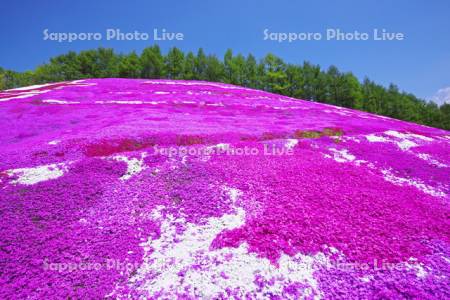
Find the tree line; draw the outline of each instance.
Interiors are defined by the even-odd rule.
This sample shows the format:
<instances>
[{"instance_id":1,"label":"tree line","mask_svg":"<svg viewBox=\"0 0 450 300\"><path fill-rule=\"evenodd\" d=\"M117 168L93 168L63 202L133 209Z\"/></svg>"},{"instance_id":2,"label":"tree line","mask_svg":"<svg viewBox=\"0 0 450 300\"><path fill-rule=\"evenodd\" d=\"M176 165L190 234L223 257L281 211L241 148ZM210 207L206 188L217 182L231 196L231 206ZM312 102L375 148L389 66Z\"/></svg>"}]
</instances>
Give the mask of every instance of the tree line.
<instances>
[{"instance_id":1,"label":"tree line","mask_svg":"<svg viewBox=\"0 0 450 300\"><path fill-rule=\"evenodd\" d=\"M132 52L128 54L115 53L113 49L103 48L78 52L71 52L51 58L49 62L38 66L34 71L17 72L0 68L0 90L36 84L86 78L157 78L199 80L228 83L267 91L292 97L331 104L365 111L394 118L446 129L450 131L450 104L437 105L400 90L396 85L390 84L387 88L366 78L361 82L350 72L343 72L333 65L324 70L318 65L306 62L300 65L286 63L280 58L272 54L268 54L258 61L253 55L234 54L230 48L221 60L214 54L206 54L201 47L196 53L190 52L185 53L176 47L170 49L165 55L156 44L145 49L139 54Z\"/></svg>"}]
</instances>

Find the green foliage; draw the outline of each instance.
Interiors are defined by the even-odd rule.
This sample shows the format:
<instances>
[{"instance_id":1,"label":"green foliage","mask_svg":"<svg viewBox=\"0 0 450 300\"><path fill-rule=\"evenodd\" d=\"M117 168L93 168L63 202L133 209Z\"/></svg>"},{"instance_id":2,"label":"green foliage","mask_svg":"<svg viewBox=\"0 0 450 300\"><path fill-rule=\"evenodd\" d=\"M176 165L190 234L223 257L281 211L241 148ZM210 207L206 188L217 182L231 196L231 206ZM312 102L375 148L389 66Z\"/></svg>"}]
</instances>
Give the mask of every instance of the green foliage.
<instances>
[{"instance_id":1,"label":"green foliage","mask_svg":"<svg viewBox=\"0 0 450 300\"><path fill-rule=\"evenodd\" d=\"M216 56L212 55L208 55L206 58L206 67L204 72L205 76L205 80L210 81L218 82L222 81L224 70L223 64L221 62Z\"/></svg>"},{"instance_id":2,"label":"green foliage","mask_svg":"<svg viewBox=\"0 0 450 300\"><path fill-rule=\"evenodd\" d=\"M165 62L166 77L170 79L182 79L184 75L184 53L180 50L175 47L170 49L167 55L164 60Z\"/></svg>"},{"instance_id":3,"label":"green foliage","mask_svg":"<svg viewBox=\"0 0 450 300\"><path fill-rule=\"evenodd\" d=\"M206 70L207 68L207 59L205 54L202 48L201 47L198 51L197 56L195 62L195 67L194 72L196 75L196 79L201 80L207 80Z\"/></svg>"},{"instance_id":4,"label":"green foliage","mask_svg":"<svg viewBox=\"0 0 450 300\"><path fill-rule=\"evenodd\" d=\"M196 58L192 52L188 52L184 61L184 66L183 70L184 70L183 78L187 80L199 79L197 78L196 69Z\"/></svg>"},{"instance_id":5,"label":"green foliage","mask_svg":"<svg viewBox=\"0 0 450 300\"><path fill-rule=\"evenodd\" d=\"M230 49L228 49L225 54L224 57L224 82L229 83L233 83L234 79L234 68L233 61L232 50Z\"/></svg>"},{"instance_id":6,"label":"green foliage","mask_svg":"<svg viewBox=\"0 0 450 300\"><path fill-rule=\"evenodd\" d=\"M161 53L159 46L155 45L156 46L145 48L143 51L140 58L141 64L141 78L160 78L164 77L164 59Z\"/></svg>"},{"instance_id":7,"label":"green foliage","mask_svg":"<svg viewBox=\"0 0 450 300\"><path fill-rule=\"evenodd\" d=\"M38 66L34 71L16 72L0 68L0 90L41 83L90 78L120 77L125 78L162 78L211 81L229 83L268 91L302 99L317 101L370 112L395 118L450 130L450 103L439 106L432 102L427 102L403 91L393 84L386 87L375 83L367 78L360 82L352 73L339 71L337 67L331 66L326 70L322 70L320 66L305 62L301 65L287 64L279 57L269 54L259 61L251 54L246 57L240 54L234 55L231 49L227 49L222 62L214 55L207 55L201 47L196 54L189 52L185 55L181 50L175 47L170 49L166 55L162 54L158 45L143 49L140 56L134 52L127 54L116 54L112 49L102 48L78 52L71 52L51 58L49 62ZM301 136L317 136L316 132L302 132Z\"/></svg>"},{"instance_id":8,"label":"green foliage","mask_svg":"<svg viewBox=\"0 0 450 300\"><path fill-rule=\"evenodd\" d=\"M3 69L0 68L0 91L6 89L6 82L4 73Z\"/></svg>"},{"instance_id":9,"label":"green foliage","mask_svg":"<svg viewBox=\"0 0 450 300\"><path fill-rule=\"evenodd\" d=\"M142 72L142 66L140 62L139 56L134 52L130 53L132 54L121 56L119 59L119 63L118 67L119 77L126 78L139 78Z\"/></svg>"},{"instance_id":10,"label":"green foliage","mask_svg":"<svg viewBox=\"0 0 450 300\"><path fill-rule=\"evenodd\" d=\"M257 88L258 86L258 69L257 62L255 58L252 54L249 54L246 59L244 67L244 86L246 86L252 88Z\"/></svg>"},{"instance_id":11,"label":"green foliage","mask_svg":"<svg viewBox=\"0 0 450 300\"><path fill-rule=\"evenodd\" d=\"M262 80L266 89L272 92L282 94L287 94L288 86L286 70L286 66L282 60L274 55L269 53L263 60L264 68L264 75Z\"/></svg>"}]
</instances>

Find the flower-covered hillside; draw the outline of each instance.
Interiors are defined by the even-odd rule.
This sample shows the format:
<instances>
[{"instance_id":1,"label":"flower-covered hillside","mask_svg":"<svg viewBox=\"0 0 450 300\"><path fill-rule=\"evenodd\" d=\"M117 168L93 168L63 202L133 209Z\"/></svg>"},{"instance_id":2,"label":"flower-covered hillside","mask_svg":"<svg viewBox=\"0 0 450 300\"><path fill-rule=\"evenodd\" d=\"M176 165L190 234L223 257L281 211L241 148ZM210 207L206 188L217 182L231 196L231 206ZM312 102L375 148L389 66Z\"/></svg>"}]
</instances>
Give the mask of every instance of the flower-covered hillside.
<instances>
[{"instance_id":1,"label":"flower-covered hillside","mask_svg":"<svg viewBox=\"0 0 450 300\"><path fill-rule=\"evenodd\" d=\"M296 99L226 84L191 81L100 79L55 83L0 92L0 299L98 298L185 298L292 299L449 298L450 252L449 200L450 186L450 132L338 107Z\"/></svg>"}]
</instances>

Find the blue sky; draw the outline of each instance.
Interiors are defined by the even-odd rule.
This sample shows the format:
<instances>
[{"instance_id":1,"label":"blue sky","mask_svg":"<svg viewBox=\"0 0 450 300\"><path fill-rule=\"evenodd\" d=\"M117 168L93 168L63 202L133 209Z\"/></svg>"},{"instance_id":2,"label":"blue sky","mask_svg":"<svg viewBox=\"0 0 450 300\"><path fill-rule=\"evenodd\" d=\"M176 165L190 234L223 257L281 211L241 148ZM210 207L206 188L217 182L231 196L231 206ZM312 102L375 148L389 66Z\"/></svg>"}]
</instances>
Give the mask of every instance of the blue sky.
<instances>
[{"instance_id":1,"label":"blue sky","mask_svg":"<svg viewBox=\"0 0 450 300\"><path fill-rule=\"evenodd\" d=\"M270 52L282 57L286 62L299 63L307 60L326 68L332 64L344 71L351 71L361 79L365 76L385 85L394 82L402 89L423 97L430 97L440 89L450 86L450 1L443 0L429 1L422 0L316 1L261 0L195 1L116 1L112 0L48 1L17 0L2 2L0 10L0 66L19 71L31 69L47 61L51 57L72 50L76 51L99 47L111 47L120 52L139 51L155 42L151 41L80 41L69 43L43 40L43 30L48 28L50 32L99 32L103 34L107 28L118 28L124 32L130 31L153 32L154 28L184 33L184 41L164 41L158 43L164 51L173 46L186 50L196 50L201 46L209 53L214 53L221 57L227 48L245 54L252 53L259 58ZM324 34L327 28L338 28L346 32L370 32L376 28L405 34L405 40L399 41L329 41L324 38L320 41L297 41L290 43L263 40L266 27L271 32L319 32Z\"/></svg>"}]
</instances>

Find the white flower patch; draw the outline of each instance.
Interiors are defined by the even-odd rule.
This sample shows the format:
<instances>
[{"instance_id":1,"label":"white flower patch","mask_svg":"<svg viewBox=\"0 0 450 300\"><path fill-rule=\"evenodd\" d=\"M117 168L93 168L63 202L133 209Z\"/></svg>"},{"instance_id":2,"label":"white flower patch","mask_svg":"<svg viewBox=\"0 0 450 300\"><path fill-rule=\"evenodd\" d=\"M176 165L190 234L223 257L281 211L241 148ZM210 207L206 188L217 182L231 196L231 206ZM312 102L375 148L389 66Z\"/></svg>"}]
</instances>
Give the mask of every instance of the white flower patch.
<instances>
[{"instance_id":1,"label":"white flower patch","mask_svg":"<svg viewBox=\"0 0 450 300\"><path fill-rule=\"evenodd\" d=\"M427 137L415 134L405 134L391 130L390 130L383 133L386 135L391 136L396 138L400 140L396 140L388 137L379 136L372 134L365 136L369 142L391 142L396 144L401 150L406 151L411 148L419 146L419 145L411 139L418 139L422 141L432 141L432 139Z\"/></svg>"},{"instance_id":2,"label":"white flower patch","mask_svg":"<svg viewBox=\"0 0 450 300\"><path fill-rule=\"evenodd\" d=\"M81 83L85 80L78 80L74 81L68 82L66 86L60 86L52 89L38 90L41 88L46 87L50 87L55 83L51 83L39 85L35 85L6 90L5 93L11 92L15 92L19 91L20 93L16 94L12 94L11 97L3 98L0 99L0 102L12 100L17 99L21 99L30 97L41 94L46 93L52 90L57 90L65 88L67 86L86 86L96 85L96 83ZM50 102L48 103L61 104L69 104L67 103L62 103ZM54 101L60 101L59 99Z\"/></svg>"},{"instance_id":3,"label":"white flower patch","mask_svg":"<svg viewBox=\"0 0 450 300\"><path fill-rule=\"evenodd\" d=\"M367 162L368 161L356 159L356 157L350 153L349 153L347 149L343 149L339 150L335 148L329 148L328 150L332 152L332 155L326 154L326 153L322 155L326 158L332 159L339 163L345 163L352 162L358 166L362 164L366 164Z\"/></svg>"},{"instance_id":4,"label":"white flower patch","mask_svg":"<svg viewBox=\"0 0 450 300\"><path fill-rule=\"evenodd\" d=\"M16 88L10 89L5 91L29 91L37 89L48 86L54 84L52 83L46 83L48 84L34 85L28 86Z\"/></svg>"},{"instance_id":5,"label":"white flower patch","mask_svg":"<svg viewBox=\"0 0 450 300\"><path fill-rule=\"evenodd\" d=\"M340 107L334 107L334 110L332 110L332 113L343 116L353 116L354 114L355 113L351 111Z\"/></svg>"},{"instance_id":6,"label":"white flower patch","mask_svg":"<svg viewBox=\"0 0 450 300\"><path fill-rule=\"evenodd\" d=\"M169 102L165 101L148 101L144 103L148 104L157 105L162 104L166 104Z\"/></svg>"},{"instance_id":7,"label":"white flower patch","mask_svg":"<svg viewBox=\"0 0 450 300\"><path fill-rule=\"evenodd\" d=\"M406 139L404 140L402 140L396 143L399 148L404 151L409 150L410 148L418 146L419 145L414 142Z\"/></svg>"},{"instance_id":8,"label":"white flower patch","mask_svg":"<svg viewBox=\"0 0 450 300\"><path fill-rule=\"evenodd\" d=\"M69 83L71 84L77 84L85 82L87 80L80 79L78 80L74 80Z\"/></svg>"},{"instance_id":9,"label":"white flower patch","mask_svg":"<svg viewBox=\"0 0 450 300\"><path fill-rule=\"evenodd\" d=\"M226 186L222 189L225 191L226 191L231 200L233 205L236 205L238 199L243 193L239 189L227 187Z\"/></svg>"},{"instance_id":10,"label":"white flower patch","mask_svg":"<svg viewBox=\"0 0 450 300\"><path fill-rule=\"evenodd\" d=\"M366 275L368 276L364 276L360 278L361 281L365 283L367 283L373 280L374 278L374 276L372 275Z\"/></svg>"},{"instance_id":11,"label":"white flower patch","mask_svg":"<svg viewBox=\"0 0 450 300\"><path fill-rule=\"evenodd\" d=\"M133 94L133 92L129 91L118 91L116 92L109 92L112 94L124 95Z\"/></svg>"},{"instance_id":12,"label":"white flower patch","mask_svg":"<svg viewBox=\"0 0 450 300\"><path fill-rule=\"evenodd\" d=\"M31 97L48 91L44 91L42 92L26 92L19 94L17 94L13 96L5 98L0 98L0 102L12 100L17 99L21 99Z\"/></svg>"},{"instance_id":13,"label":"white flower patch","mask_svg":"<svg viewBox=\"0 0 450 300\"><path fill-rule=\"evenodd\" d=\"M176 218L170 214L163 219L160 212L163 207L159 207L152 213L153 217L161 222L161 237L157 240L149 240L143 243L144 251L144 261L134 277L130 280L129 284L136 289L147 293L148 297L174 298L178 295L183 295L192 298L216 299L224 296L228 287L242 298L246 296L257 299L262 299L270 293L278 296L282 295L283 289L290 284L299 282L307 285L304 291L304 297L309 297L314 291L317 299L321 295L316 281L313 276L314 269L313 265L318 261L315 257L298 254L294 258L283 254L279 261L279 267L274 266L270 261L248 252L248 247L245 243L237 248L226 248L215 250L210 250L210 245L217 235L223 231L241 227L245 222L245 211L241 208L234 205L234 213L216 217L208 218L204 225L186 223L184 218ZM237 201L242 192L236 189L224 187L233 203ZM261 292L255 282L259 278L273 282L273 285L264 285ZM177 234L176 224L183 224L186 228L181 234Z\"/></svg>"},{"instance_id":14,"label":"white flower patch","mask_svg":"<svg viewBox=\"0 0 450 300\"><path fill-rule=\"evenodd\" d=\"M437 167L442 168L448 167L447 165L440 162L432 158L431 155L423 153L420 153L416 154L416 156L423 160L427 161L430 164Z\"/></svg>"},{"instance_id":15,"label":"white flower patch","mask_svg":"<svg viewBox=\"0 0 450 300\"><path fill-rule=\"evenodd\" d=\"M360 139L356 137L352 136L345 136L341 138L345 141L352 141L357 143L361 143Z\"/></svg>"},{"instance_id":16,"label":"white flower patch","mask_svg":"<svg viewBox=\"0 0 450 300\"><path fill-rule=\"evenodd\" d=\"M125 162L127 165L127 173L120 178L123 182L124 181L128 180L133 176L140 173L143 170L147 168L147 167L144 163L143 159L147 156L146 152L142 153L140 159L134 158L129 158L125 156L117 155L112 157L113 160Z\"/></svg>"},{"instance_id":17,"label":"white flower patch","mask_svg":"<svg viewBox=\"0 0 450 300\"><path fill-rule=\"evenodd\" d=\"M373 115L375 119L376 118L390 120L396 120L397 122L397 119L394 119L386 116L378 115Z\"/></svg>"},{"instance_id":18,"label":"white flower patch","mask_svg":"<svg viewBox=\"0 0 450 300\"><path fill-rule=\"evenodd\" d=\"M415 273L417 277L422 278L426 277L428 274L429 273L425 270L425 265L422 263L418 263L418 260L415 258L410 258L408 262L405 263L405 266L407 270L413 270ZM429 269L427 266L426 268Z\"/></svg>"},{"instance_id":19,"label":"white flower patch","mask_svg":"<svg viewBox=\"0 0 450 300\"><path fill-rule=\"evenodd\" d=\"M45 165L29 168L22 168L7 170L6 173L10 176L17 176L18 178L12 181L13 184L17 184L30 185L40 182L52 179L55 179L64 175L64 173L68 171L66 164L62 163L54 164Z\"/></svg>"},{"instance_id":20,"label":"white flower patch","mask_svg":"<svg viewBox=\"0 0 450 300\"><path fill-rule=\"evenodd\" d=\"M205 104L208 106L209 106L224 107L225 105L223 103L219 102L220 103L211 103Z\"/></svg>"},{"instance_id":21,"label":"white flower patch","mask_svg":"<svg viewBox=\"0 0 450 300\"><path fill-rule=\"evenodd\" d=\"M446 197L446 193L438 189L431 186L427 185L422 182L410 179L402 178L395 175L389 170L386 169L381 171L385 180L397 185L402 186L406 184L407 185L413 186L425 193L436 197Z\"/></svg>"},{"instance_id":22,"label":"white flower patch","mask_svg":"<svg viewBox=\"0 0 450 300\"><path fill-rule=\"evenodd\" d=\"M97 83L91 82L86 82L86 80L76 80L67 82L66 81L67 85L68 85L80 87L89 86L93 86L97 85ZM61 89L65 87L66 86L62 86L55 88L56 89Z\"/></svg>"},{"instance_id":23,"label":"white flower patch","mask_svg":"<svg viewBox=\"0 0 450 300\"><path fill-rule=\"evenodd\" d=\"M355 160L356 158L355 156L349 153L347 149L338 150L334 148L330 148L329 150L333 152L334 156L334 159L338 162L351 162Z\"/></svg>"},{"instance_id":24,"label":"white flower patch","mask_svg":"<svg viewBox=\"0 0 450 300\"><path fill-rule=\"evenodd\" d=\"M60 143L62 141L58 140L53 140L47 143L50 145L56 145Z\"/></svg>"},{"instance_id":25,"label":"white flower patch","mask_svg":"<svg viewBox=\"0 0 450 300\"><path fill-rule=\"evenodd\" d=\"M368 141L371 142L389 142L389 139L387 139L381 136L377 136L373 134L368 134L370 135L365 136Z\"/></svg>"},{"instance_id":26,"label":"white flower patch","mask_svg":"<svg viewBox=\"0 0 450 300\"><path fill-rule=\"evenodd\" d=\"M143 101L135 100L112 100L110 101L96 101L96 103L105 104L103 103L116 104L130 104L139 105L144 103Z\"/></svg>"},{"instance_id":27,"label":"white flower patch","mask_svg":"<svg viewBox=\"0 0 450 300\"><path fill-rule=\"evenodd\" d=\"M401 133L393 130L390 130L383 132L388 135L402 139L414 138L419 139L426 141L433 141L433 139L432 138L417 134L407 133Z\"/></svg>"},{"instance_id":28,"label":"white flower patch","mask_svg":"<svg viewBox=\"0 0 450 300\"><path fill-rule=\"evenodd\" d=\"M76 101L68 101L52 99L46 99L48 100L43 100L41 101L45 103L56 104L80 104L80 102Z\"/></svg>"}]
</instances>

